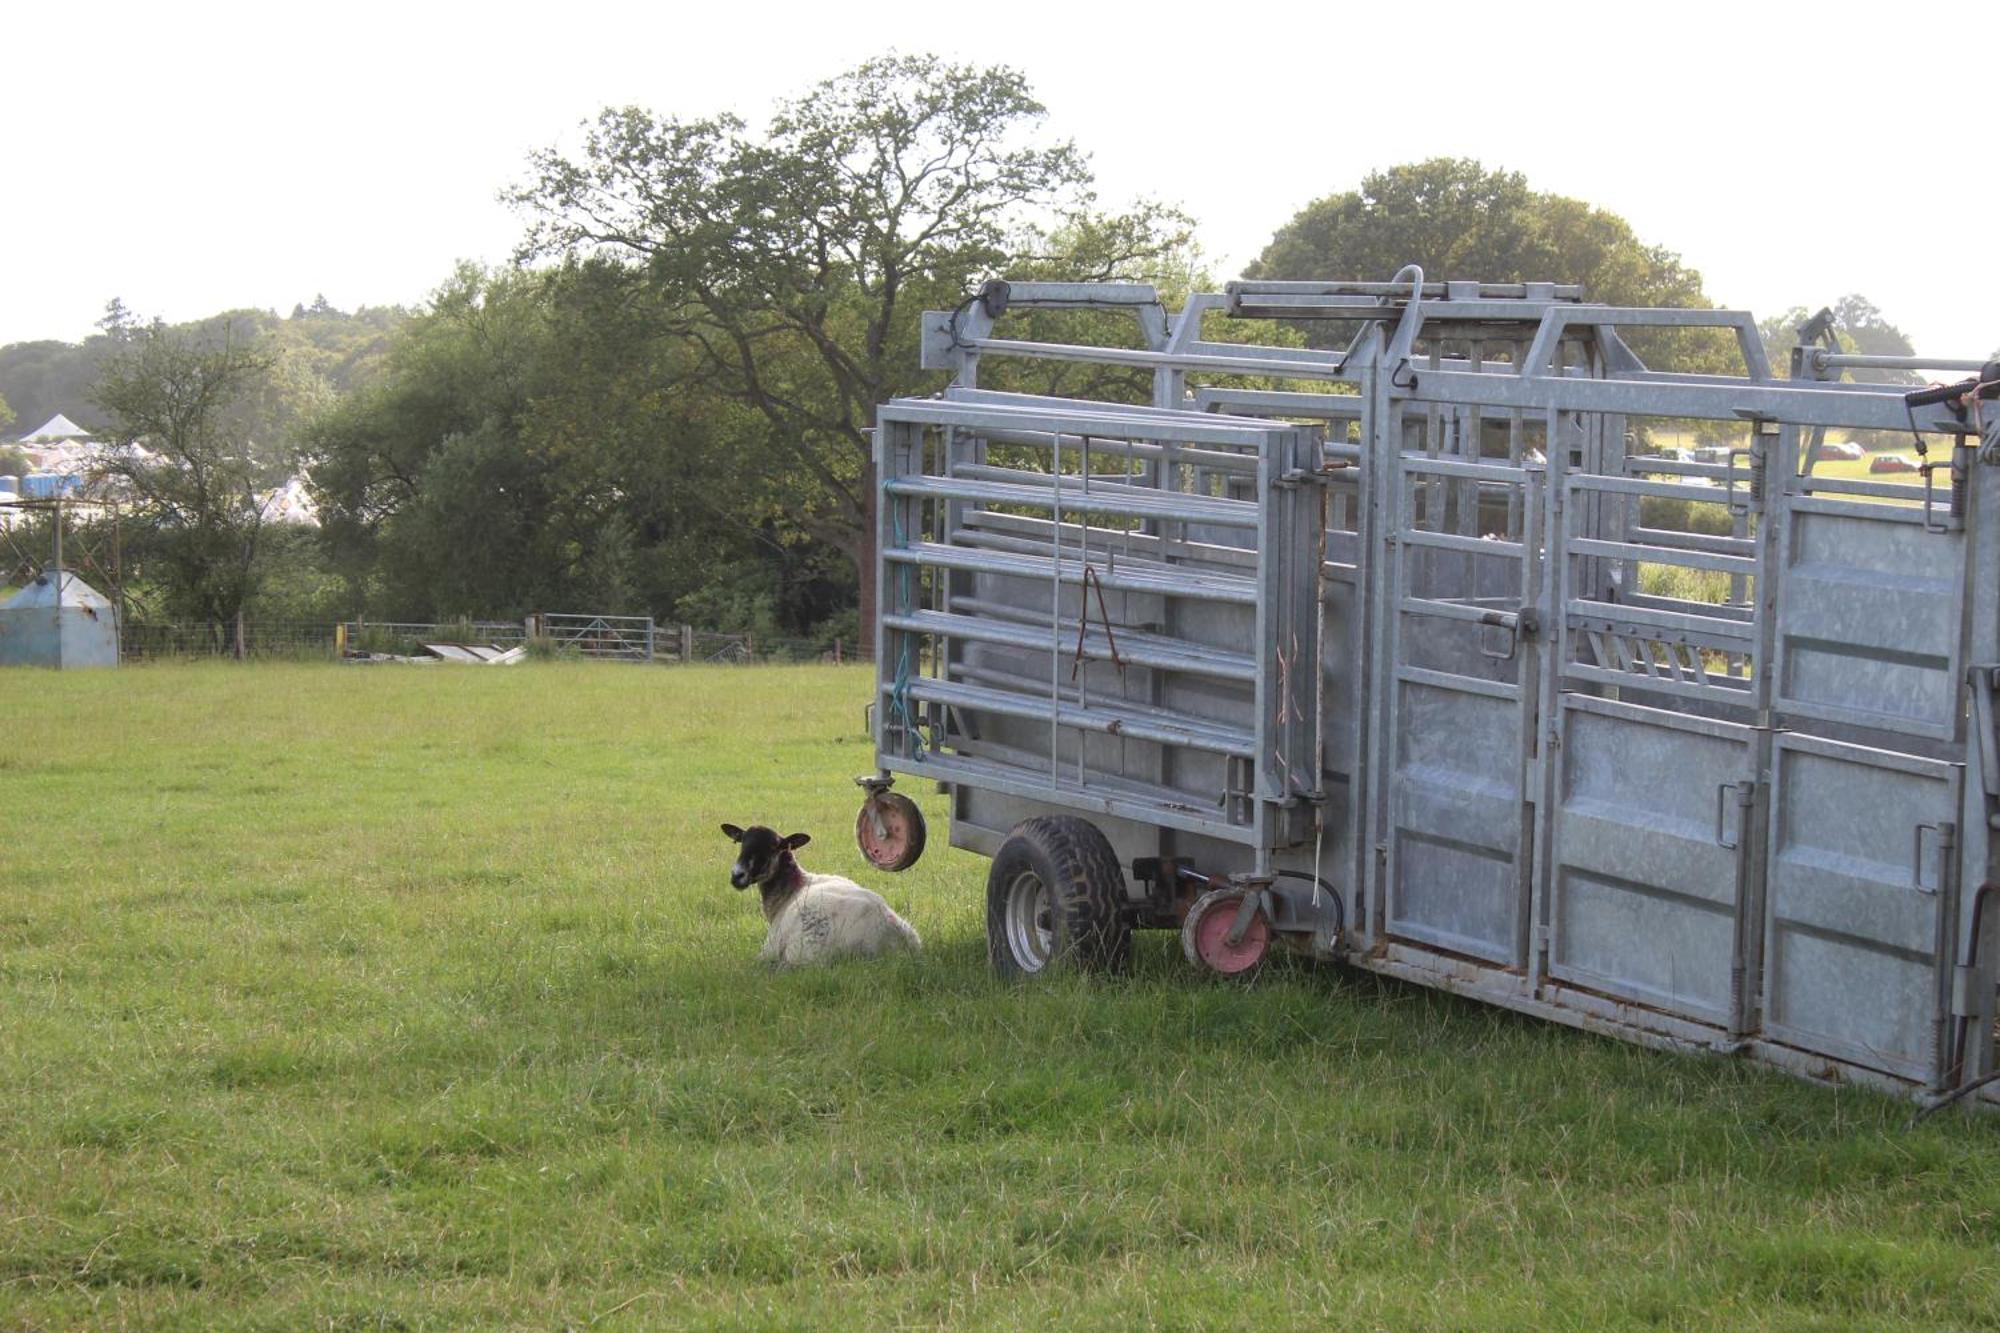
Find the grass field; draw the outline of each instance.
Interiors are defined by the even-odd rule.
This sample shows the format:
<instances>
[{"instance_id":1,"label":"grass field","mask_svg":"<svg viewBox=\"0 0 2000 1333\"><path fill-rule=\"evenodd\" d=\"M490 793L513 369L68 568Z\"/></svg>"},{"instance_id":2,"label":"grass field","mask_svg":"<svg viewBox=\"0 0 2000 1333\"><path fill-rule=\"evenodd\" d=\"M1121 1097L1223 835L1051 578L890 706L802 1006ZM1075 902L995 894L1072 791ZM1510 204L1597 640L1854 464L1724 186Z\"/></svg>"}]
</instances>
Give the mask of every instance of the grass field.
<instances>
[{"instance_id":1,"label":"grass field","mask_svg":"<svg viewBox=\"0 0 2000 1333\"><path fill-rule=\"evenodd\" d=\"M776 976L752 964L763 925L751 899L727 889L724 818L812 832L807 865L858 874L850 777L869 768L859 669L649 669L539 663L515 670L187 666L0 677L0 1326L394 1328L492 1325L1216 1327L1991 1326L2000 1316L2000 1124L1944 1115L1908 1131L1909 1106L1867 1093L1829 1091L1728 1061L1663 1056L1335 969L1277 966L1246 988L1191 977L1169 937L1147 936L1134 979L1006 988L985 974L981 859L946 851L934 796L933 853L904 876L868 875L926 935L924 958Z\"/></svg>"}]
</instances>

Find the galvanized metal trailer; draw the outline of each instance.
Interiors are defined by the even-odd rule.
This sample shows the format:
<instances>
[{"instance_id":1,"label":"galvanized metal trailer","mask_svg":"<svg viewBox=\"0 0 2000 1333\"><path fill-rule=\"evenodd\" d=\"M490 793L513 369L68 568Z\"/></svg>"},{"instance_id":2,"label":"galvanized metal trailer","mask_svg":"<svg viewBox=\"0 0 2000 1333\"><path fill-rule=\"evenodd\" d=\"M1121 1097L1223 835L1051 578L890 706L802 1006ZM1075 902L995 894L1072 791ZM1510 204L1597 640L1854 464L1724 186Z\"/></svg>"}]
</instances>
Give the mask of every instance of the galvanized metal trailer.
<instances>
[{"instance_id":1,"label":"galvanized metal trailer","mask_svg":"<svg viewBox=\"0 0 2000 1333\"><path fill-rule=\"evenodd\" d=\"M1226 973L1253 967L1272 942L1640 1042L1737 1052L1811 1076L1867 1081L1942 1099L1994 1070L1995 949L1986 901L1999 874L2000 754L1992 707L2000 660L2000 368L1950 360L1897 363L1971 378L1944 391L1837 382L1868 359L1806 346L1777 378L1745 312L1604 307L1553 284L1433 283L1409 268L1390 283L1235 283L1169 314L1145 285L999 284L925 322L925 365L954 373L945 393L880 408L876 752L856 833L876 863L898 869L922 850L921 818L891 786L897 774L946 784L953 844L989 855L988 952L1002 973L1031 974L1067 952L1082 966L1118 967L1136 927L1179 927L1190 959ZM1148 406L983 391L980 363L1000 356L1127 366L1151 375ZM1830 429L1914 433L1927 451L1920 486L1815 475L1812 463ZM1028 342L993 336L1004 312L1037 306L1126 311L1138 321L1141 349ZM1343 321L1353 336L1344 353L1204 340L1204 316ZM1650 370L1633 345L1692 328L1734 341L1739 377ZM1636 452L1649 430L1690 420L1742 434L1721 464Z\"/></svg>"}]
</instances>

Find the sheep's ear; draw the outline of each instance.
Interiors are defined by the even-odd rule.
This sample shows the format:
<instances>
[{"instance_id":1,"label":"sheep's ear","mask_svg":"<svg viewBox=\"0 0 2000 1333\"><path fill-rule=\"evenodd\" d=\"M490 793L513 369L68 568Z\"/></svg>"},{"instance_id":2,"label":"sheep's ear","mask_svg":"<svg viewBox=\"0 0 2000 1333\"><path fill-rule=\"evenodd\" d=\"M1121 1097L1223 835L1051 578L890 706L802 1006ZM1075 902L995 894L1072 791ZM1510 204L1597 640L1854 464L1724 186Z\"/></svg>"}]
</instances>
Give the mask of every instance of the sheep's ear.
<instances>
[{"instance_id":1,"label":"sheep's ear","mask_svg":"<svg viewBox=\"0 0 2000 1333\"><path fill-rule=\"evenodd\" d=\"M743 837L744 831L741 827L728 823L721 823L721 830L732 840L740 843Z\"/></svg>"},{"instance_id":2,"label":"sheep's ear","mask_svg":"<svg viewBox=\"0 0 2000 1333\"><path fill-rule=\"evenodd\" d=\"M783 839L783 845L787 848L796 850L808 844L811 840L810 835L803 833L795 833Z\"/></svg>"}]
</instances>

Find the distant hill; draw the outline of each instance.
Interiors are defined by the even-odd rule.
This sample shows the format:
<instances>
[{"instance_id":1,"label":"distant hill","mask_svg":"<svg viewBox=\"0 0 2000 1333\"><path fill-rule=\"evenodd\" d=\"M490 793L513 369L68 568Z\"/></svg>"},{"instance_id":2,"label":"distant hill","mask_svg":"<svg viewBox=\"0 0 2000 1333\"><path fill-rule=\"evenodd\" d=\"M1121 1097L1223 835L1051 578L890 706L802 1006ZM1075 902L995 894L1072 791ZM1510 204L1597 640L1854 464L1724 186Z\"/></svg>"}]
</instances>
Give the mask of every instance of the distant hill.
<instances>
[{"instance_id":1,"label":"distant hill","mask_svg":"<svg viewBox=\"0 0 2000 1333\"><path fill-rule=\"evenodd\" d=\"M275 439L300 415L328 397L359 387L379 367L394 332L409 315L401 307L365 307L349 314L320 301L296 307L288 318L266 310L230 310L185 326L220 333L226 325L237 337L266 341L280 359L252 438ZM76 344L53 340L20 342L0 347L0 395L17 415L7 437L32 429L59 411L93 432L106 430L110 423L90 396L103 358L117 346L117 332L96 334Z\"/></svg>"}]
</instances>

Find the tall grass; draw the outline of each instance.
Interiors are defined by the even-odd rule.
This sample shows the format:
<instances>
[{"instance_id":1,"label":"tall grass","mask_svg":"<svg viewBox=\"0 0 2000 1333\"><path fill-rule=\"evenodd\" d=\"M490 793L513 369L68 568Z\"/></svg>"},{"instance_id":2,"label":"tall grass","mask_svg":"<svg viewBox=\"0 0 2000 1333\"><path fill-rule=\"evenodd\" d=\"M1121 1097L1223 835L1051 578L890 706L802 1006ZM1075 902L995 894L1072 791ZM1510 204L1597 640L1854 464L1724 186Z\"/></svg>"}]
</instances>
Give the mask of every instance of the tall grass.
<instances>
[{"instance_id":1,"label":"tall grass","mask_svg":"<svg viewBox=\"0 0 2000 1333\"><path fill-rule=\"evenodd\" d=\"M948 850L934 795L932 853L902 877L865 872L850 839L869 677L861 669L674 670L540 663L515 669L163 666L96 674L0 673L0 809L0 1325L363 1327L587 1324L1137 1326L1966 1325L2000 1319L2000 1134L1992 1123L1945 1116L1907 1132L1908 1106L1869 1093L1820 1089L1734 1062L1664 1056L1337 970L1277 964L1249 987L1211 986L1186 974L1173 939L1147 936L1131 980L1004 987L985 974L981 859ZM806 863L876 883L927 937L923 958L781 975L754 966L762 918L727 886L723 819L813 833Z\"/></svg>"}]
</instances>

